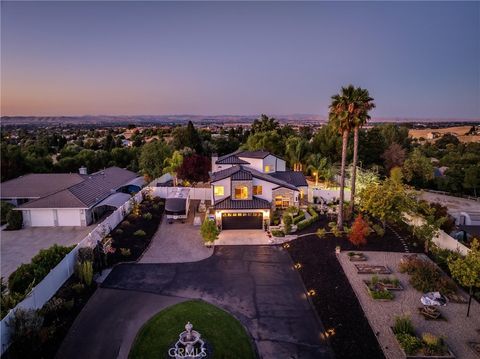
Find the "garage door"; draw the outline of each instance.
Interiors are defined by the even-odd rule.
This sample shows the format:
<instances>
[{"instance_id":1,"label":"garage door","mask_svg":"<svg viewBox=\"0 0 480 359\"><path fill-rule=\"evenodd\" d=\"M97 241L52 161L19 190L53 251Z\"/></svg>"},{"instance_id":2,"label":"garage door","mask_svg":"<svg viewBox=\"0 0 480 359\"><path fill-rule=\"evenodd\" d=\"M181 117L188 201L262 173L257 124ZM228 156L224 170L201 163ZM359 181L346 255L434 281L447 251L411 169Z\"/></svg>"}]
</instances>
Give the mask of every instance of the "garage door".
<instances>
[{"instance_id":1,"label":"garage door","mask_svg":"<svg viewBox=\"0 0 480 359\"><path fill-rule=\"evenodd\" d=\"M29 224L33 227L54 226L54 217L53 210L30 210L30 218L31 224Z\"/></svg>"},{"instance_id":2,"label":"garage door","mask_svg":"<svg viewBox=\"0 0 480 359\"><path fill-rule=\"evenodd\" d=\"M80 226L80 210L76 209L58 209L57 211L58 221L58 225L61 226Z\"/></svg>"},{"instance_id":3,"label":"garage door","mask_svg":"<svg viewBox=\"0 0 480 359\"><path fill-rule=\"evenodd\" d=\"M222 229L262 229L263 215L261 212L257 212L253 213L222 213Z\"/></svg>"}]
</instances>

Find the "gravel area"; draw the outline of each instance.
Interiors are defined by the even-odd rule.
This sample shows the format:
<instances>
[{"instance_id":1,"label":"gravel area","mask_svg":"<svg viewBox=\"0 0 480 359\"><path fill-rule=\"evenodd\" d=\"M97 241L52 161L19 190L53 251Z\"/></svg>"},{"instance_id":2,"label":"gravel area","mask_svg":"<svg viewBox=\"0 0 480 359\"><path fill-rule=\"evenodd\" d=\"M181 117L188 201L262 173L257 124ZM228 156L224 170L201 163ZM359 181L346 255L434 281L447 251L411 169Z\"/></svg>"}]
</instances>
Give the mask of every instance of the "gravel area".
<instances>
[{"instance_id":1,"label":"gravel area","mask_svg":"<svg viewBox=\"0 0 480 359\"><path fill-rule=\"evenodd\" d=\"M389 252L362 252L368 257L368 261L363 263L388 266L392 271L391 276L396 276L404 287L404 291L395 291L395 300L387 302L376 301L370 297L362 280L371 279L371 275L363 274L358 274L354 265L357 262L350 262L347 252L342 252L338 257L341 265L352 286L373 330L376 334L382 348L387 358L405 358L390 328L394 323L395 316L409 314L418 333L429 332L435 335L444 336L449 347L457 358L478 358L468 346L466 342L471 341L480 342L480 335L476 330L480 329L480 304L473 299L470 313L470 317L466 318L467 304L448 303L446 307L441 307L440 310L447 321L427 321L419 314L417 308L422 306L420 301L421 293L410 286L409 281L409 276L398 272L398 264L404 254ZM462 292L467 299L467 294Z\"/></svg>"}]
</instances>

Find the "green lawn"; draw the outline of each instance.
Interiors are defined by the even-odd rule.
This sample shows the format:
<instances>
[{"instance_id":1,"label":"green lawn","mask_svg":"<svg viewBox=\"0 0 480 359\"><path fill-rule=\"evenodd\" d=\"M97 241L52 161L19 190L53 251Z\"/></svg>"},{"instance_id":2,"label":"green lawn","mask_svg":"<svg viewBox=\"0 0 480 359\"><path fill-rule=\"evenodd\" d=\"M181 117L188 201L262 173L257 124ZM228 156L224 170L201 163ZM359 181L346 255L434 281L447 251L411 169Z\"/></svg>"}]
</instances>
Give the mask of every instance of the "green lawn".
<instances>
[{"instance_id":1,"label":"green lawn","mask_svg":"<svg viewBox=\"0 0 480 359\"><path fill-rule=\"evenodd\" d=\"M193 324L193 328L198 331L213 349L213 355L207 358L229 358L248 359L256 357L249 337L242 325L233 317L226 312L206 302L196 300L183 302L168 308L160 312L147 322L138 333L129 355L131 359L139 358L146 359L152 358L159 359L168 358L168 350L176 341L179 335L184 329L185 324L189 321Z\"/></svg>"}]
</instances>

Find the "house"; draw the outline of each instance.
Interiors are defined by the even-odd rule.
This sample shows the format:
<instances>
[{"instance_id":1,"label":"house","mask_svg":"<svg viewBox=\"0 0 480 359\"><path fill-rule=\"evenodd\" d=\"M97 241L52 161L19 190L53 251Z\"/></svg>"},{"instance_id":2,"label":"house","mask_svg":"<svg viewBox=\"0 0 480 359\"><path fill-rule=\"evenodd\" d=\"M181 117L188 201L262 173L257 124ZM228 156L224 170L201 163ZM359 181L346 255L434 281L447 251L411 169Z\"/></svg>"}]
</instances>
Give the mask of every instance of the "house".
<instances>
[{"instance_id":1,"label":"house","mask_svg":"<svg viewBox=\"0 0 480 359\"><path fill-rule=\"evenodd\" d=\"M95 222L107 213L119 207L131 198L131 193L139 191L144 184L144 179L133 172L116 167L111 167L95 173L87 174L86 168L82 167L78 173L46 173L30 174L2 183L0 187L0 199L18 206L15 210L22 211L24 227L75 226L87 226Z\"/></svg>"},{"instance_id":2,"label":"house","mask_svg":"<svg viewBox=\"0 0 480 359\"><path fill-rule=\"evenodd\" d=\"M212 189L212 202L214 206L216 222L223 229L261 229L267 227L270 219L271 211L277 209L282 209L292 206L298 206L302 196L306 193L308 186L303 173L287 170L285 160L266 151L238 151L221 157L213 155L212 160L211 185Z\"/></svg>"}]
</instances>

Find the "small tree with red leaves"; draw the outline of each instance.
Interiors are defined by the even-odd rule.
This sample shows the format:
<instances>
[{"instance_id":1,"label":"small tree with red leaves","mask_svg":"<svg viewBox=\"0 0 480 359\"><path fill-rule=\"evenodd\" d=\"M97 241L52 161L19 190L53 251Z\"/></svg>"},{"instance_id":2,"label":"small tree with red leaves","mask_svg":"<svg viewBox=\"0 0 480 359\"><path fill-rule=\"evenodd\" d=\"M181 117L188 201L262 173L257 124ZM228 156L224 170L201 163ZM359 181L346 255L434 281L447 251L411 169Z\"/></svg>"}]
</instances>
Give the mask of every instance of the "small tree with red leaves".
<instances>
[{"instance_id":1,"label":"small tree with red leaves","mask_svg":"<svg viewBox=\"0 0 480 359\"><path fill-rule=\"evenodd\" d=\"M367 242L366 238L369 234L370 232L370 228L368 224L363 218L361 214L359 214L356 218L352 226L349 236L349 241L356 246L365 245Z\"/></svg>"},{"instance_id":2,"label":"small tree with red leaves","mask_svg":"<svg viewBox=\"0 0 480 359\"><path fill-rule=\"evenodd\" d=\"M196 154L192 154L191 156L185 157L182 164L178 170L177 173L178 178L194 183L199 182L204 182L208 181L209 177L209 172L211 168L211 162L208 157Z\"/></svg>"}]
</instances>

